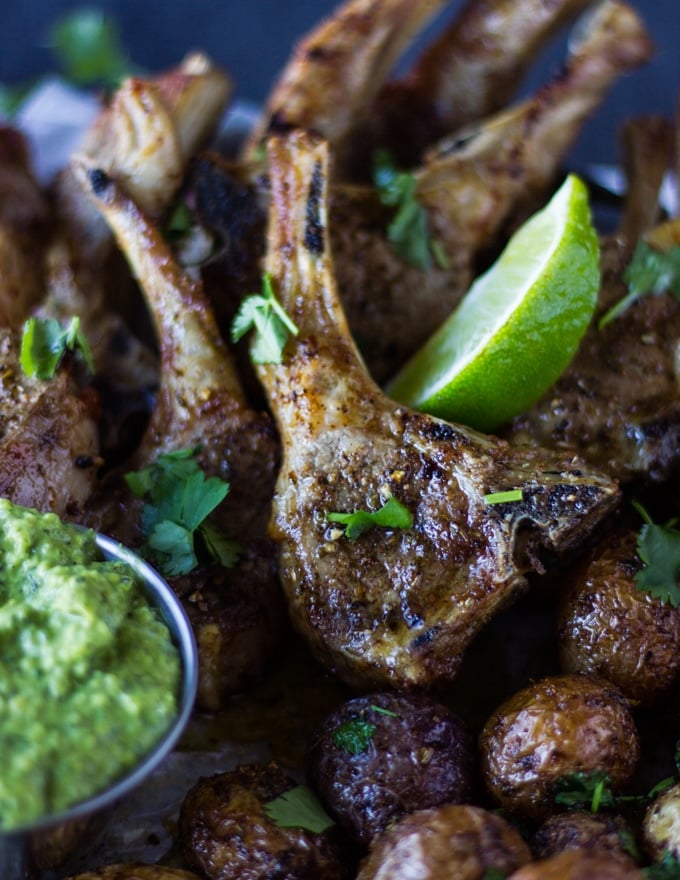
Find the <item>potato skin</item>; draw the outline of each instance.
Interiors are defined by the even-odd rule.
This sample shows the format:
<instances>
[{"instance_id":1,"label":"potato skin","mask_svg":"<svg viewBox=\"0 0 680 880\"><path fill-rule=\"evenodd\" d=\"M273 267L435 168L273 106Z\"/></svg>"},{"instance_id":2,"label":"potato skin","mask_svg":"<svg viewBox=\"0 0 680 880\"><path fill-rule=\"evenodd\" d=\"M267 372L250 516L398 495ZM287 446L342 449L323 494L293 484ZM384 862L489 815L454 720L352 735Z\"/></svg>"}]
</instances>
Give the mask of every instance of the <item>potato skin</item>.
<instances>
[{"instance_id":1,"label":"potato skin","mask_svg":"<svg viewBox=\"0 0 680 880\"><path fill-rule=\"evenodd\" d=\"M614 684L636 705L647 707L659 702L678 679L680 672L680 610L637 588L634 578L643 565L636 552L637 533L633 530L621 530L606 539L570 577L570 582L558 610L558 634L562 669L567 672L581 672L601 676Z\"/></svg>"},{"instance_id":2,"label":"potato skin","mask_svg":"<svg viewBox=\"0 0 680 880\"><path fill-rule=\"evenodd\" d=\"M555 812L554 793L558 780L573 773L600 770L608 774L615 789L620 788L630 779L639 758L639 740L637 730L626 701L620 691L607 683L589 676L567 674L545 678L510 697L488 720L480 736L481 772L488 791L502 807L525 818L540 820Z\"/></svg>"},{"instance_id":3,"label":"potato skin","mask_svg":"<svg viewBox=\"0 0 680 880\"><path fill-rule=\"evenodd\" d=\"M645 814L642 827L644 846L651 859L655 861L661 861L668 852L680 860L680 782L657 797L649 806Z\"/></svg>"},{"instance_id":4,"label":"potato skin","mask_svg":"<svg viewBox=\"0 0 680 880\"><path fill-rule=\"evenodd\" d=\"M596 853L570 850L548 858L525 865L510 875L506 880L643 880L643 874L632 861L612 860L610 856Z\"/></svg>"},{"instance_id":5,"label":"potato skin","mask_svg":"<svg viewBox=\"0 0 680 880\"><path fill-rule=\"evenodd\" d=\"M403 817L374 839L369 854L362 864L357 880L394 880L398 878L417 878L421 880L480 880L488 869L495 868L506 874L529 860L530 853L527 845L517 831L501 817L478 807L467 805L445 805L419 811Z\"/></svg>"},{"instance_id":6,"label":"potato skin","mask_svg":"<svg viewBox=\"0 0 680 880\"><path fill-rule=\"evenodd\" d=\"M379 693L350 699L325 719L313 741L308 757L309 777L330 815L362 846L367 846L375 835L386 828L389 822L409 812L445 803L461 803L469 798L472 770L472 750L467 733L458 717L446 707L424 696L389 693ZM337 730L358 720L368 723L375 728L365 749L354 755L336 742Z\"/></svg>"},{"instance_id":7,"label":"potato skin","mask_svg":"<svg viewBox=\"0 0 680 880\"><path fill-rule=\"evenodd\" d=\"M606 854L611 858L622 858L627 861L631 859L624 849L626 835L632 835L632 831L622 816L602 813L596 814L584 811L574 811L553 815L536 832L532 841L532 850L536 858L543 859L568 850Z\"/></svg>"},{"instance_id":8,"label":"potato skin","mask_svg":"<svg viewBox=\"0 0 680 880\"><path fill-rule=\"evenodd\" d=\"M318 835L300 828L278 827L265 813L263 805L297 785L273 761L266 765L242 765L231 771L200 780L187 794L180 808L179 829L184 854L188 863L211 880L270 880L275 877L279 880L338 880L343 876L339 852L335 842L335 828Z\"/></svg>"}]
</instances>

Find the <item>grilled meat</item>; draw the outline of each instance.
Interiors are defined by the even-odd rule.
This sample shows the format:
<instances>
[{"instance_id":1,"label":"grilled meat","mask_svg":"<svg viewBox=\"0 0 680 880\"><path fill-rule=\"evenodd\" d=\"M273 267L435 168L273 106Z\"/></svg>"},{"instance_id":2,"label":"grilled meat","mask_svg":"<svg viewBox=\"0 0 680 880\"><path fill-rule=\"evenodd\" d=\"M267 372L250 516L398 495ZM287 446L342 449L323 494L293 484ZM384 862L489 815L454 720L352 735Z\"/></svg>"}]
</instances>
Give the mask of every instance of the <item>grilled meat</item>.
<instances>
[{"instance_id":1,"label":"grilled meat","mask_svg":"<svg viewBox=\"0 0 680 880\"><path fill-rule=\"evenodd\" d=\"M299 328L299 336L286 348L282 365L263 365L258 370L280 429L285 452L273 505L272 535L279 544L279 569L294 622L326 664L349 682L421 687L449 682L458 670L464 649L484 622L523 590L525 573L539 567L542 547L558 553L577 546L618 500L617 486L607 479L584 469L581 462L542 451L516 450L496 439L407 410L384 397L367 374L352 341L337 297L328 242L326 199L327 147L300 132L287 139L272 138L270 153L272 196L266 267L283 304ZM413 527L374 529L352 542L326 523L326 513L376 509L391 494L413 514ZM523 501L513 505L487 505L484 494L509 487L522 489Z\"/></svg>"},{"instance_id":2,"label":"grilled meat","mask_svg":"<svg viewBox=\"0 0 680 880\"><path fill-rule=\"evenodd\" d=\"M200 706L217 709L231 686L237 688L258 675L276 647L283 620L271 543L265 535L278 460L278 442L269 417L248 407L232 361L219 333L201 284L190 279L176 263L168 246L156 228L104 171L75 165L77 174L98 203L142 287L156 327L161 357L161 382L151 421L130 466L134 469L153 463L161 453L200 446L199 460L206 474L219 476L230 484L230 493L213 516L216 523L244 549L226 584L224 572L200 569L181 579L176 586L195 625L200 651ZM108 487L104 488L104 507L120 519L113 530L129 529L130 521L123 514L137 506L123 497L122 512L110 504Z\"/></svg>"}]
</instances>

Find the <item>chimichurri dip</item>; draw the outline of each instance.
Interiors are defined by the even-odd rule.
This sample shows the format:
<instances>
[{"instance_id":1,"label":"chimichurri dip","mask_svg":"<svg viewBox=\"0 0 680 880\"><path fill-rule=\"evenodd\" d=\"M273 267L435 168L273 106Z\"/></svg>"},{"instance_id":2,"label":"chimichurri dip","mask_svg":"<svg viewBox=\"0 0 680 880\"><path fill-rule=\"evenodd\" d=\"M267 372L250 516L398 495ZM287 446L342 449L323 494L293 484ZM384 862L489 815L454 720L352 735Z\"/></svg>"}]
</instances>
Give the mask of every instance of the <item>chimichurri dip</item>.
<instances>
[{"instance_id":1,"label":"chimichurri dip","mask_svg":"<svg viewBox=\"0 0 680 880\"><path fill-rule=\"evenodd\" d=\"M0 757L0 831L17 827L61 811L97 793L136 764L166 732L177 712L181 662L167 627L148 604L133 570L119 561L104 561L96 545L95 534L61 522L57 516L22 508L0 498Z\"/></svg>"}]
</instances>

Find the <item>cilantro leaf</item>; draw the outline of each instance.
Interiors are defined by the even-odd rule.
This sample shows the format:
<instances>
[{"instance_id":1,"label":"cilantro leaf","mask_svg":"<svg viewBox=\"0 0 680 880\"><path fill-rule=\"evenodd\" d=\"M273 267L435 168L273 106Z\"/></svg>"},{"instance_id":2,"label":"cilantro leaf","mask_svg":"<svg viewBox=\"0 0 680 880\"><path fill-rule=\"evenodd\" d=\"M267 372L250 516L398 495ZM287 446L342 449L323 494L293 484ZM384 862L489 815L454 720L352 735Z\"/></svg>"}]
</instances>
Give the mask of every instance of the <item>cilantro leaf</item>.
<instances>
[{"instance_id":1,"label":"cilantro leaf","mask_svg":"<svg viewBox=\"0 0 680 880\"><path fill-rule=\"evenodd\" d=\"M62 18L49 31L49 42L66 77L77 85L100 85L110 88L116 88L125 76L132 72L132 68L122 48L119 30L114 20L96 9L82 8L73 11Z\"/></svg>"},{"instance_id":2,"label":"cilantro leaf","mask_svg":"<svg viewBox=\"0 0 680 880\"><path fill-rule=\"evenodd\" d=\"M334 821L329 817L318 799L308 787L301 785L293 788L263 805L264 813L279 827L292 827L305 829L316 834L321 833L334 825Z\"/></svg>"},{"instance_id":3,"label":"cilantro leaf","mask_svg":"<svg viewBox=\"0 0 680 880\"><path fill-rule=\"evenodd\" d=\"M26 321L23 328L20 351L20 361L22 369L27 376L34 377L45 380L50 379L54 376L65 354L69 352L80 355L90 373L94 371L93 356L88 342L80 327L80 319L74 316L67 326L63 327L56 319L49 318L45 319L33 317Z\"/></svg>"},{"instance_id":4,"label":"cilantro leaf","mask_svg":"<svg viewBox=\"0 0 680 880\"><path fill-rule=\"evenodd\" d=\"M376 153L373 179L381 202L396 209L387 230L387 237L402 260L415 268L426 269L430 268L433 256L440 268L446 268L447 263L445 254L440 244L430 240L426 210L416 198L417 181L413 174L397 170L388 152L381 150Z\"/></svg>"},{"instance_id":5,"label":"cilantro leaf","mask_svg":"<svg viewBox=\"0 0 680 880\"><path fill-rule=\"evenodd\" d=\"M335 746L349 754L356 756L366 751L376 730L376 726L363 718L359 717L351 720L340 725L333 730L331 734L331 738Z\"/></svg>"},{"instance_id":6,"label":"cilantro leaf","mask_svg":"<svg viewBox=\"0 0 680 880\"><path fill-rule=\"evenodd\" d=\"M671 293L676 299L680 300L680 246L676 245L665 251L658 251L651 247L645 241L639 241L632 258L624 273L624 280L628 287L628 294L621 299L602 316L598 324L598 329L602 329L623 313L634 301L647 294Z\"/></svg>"},{"instance_id":7,"label":"cilantro leaf","mask_svg":"<svg viewBox=\"0 0 680 880\"><path fill-rule=\"evenodd\" d=\"M481 880L504 880L508 875L501 869L497 867L491 867L487 868Z\"/></svg>"},{"instance_id":8,"label":"cilantro leaf","mask_svg":"<svg viewBox=\"0 0 680 880\"><path fill-rule=\"evenodd\" d=\"M637 553L644 566L635 576L636 588L647 592L664 602L675 607L680 606L680 531L669 524L663 525L655 524L641 505L634 501L634 505L645 521L638 535L637 542Z\"/></svg>"},{"instance_id":9,"label":"cilantro leaf","mask_svg":"<svg viewBox=\"0 0 680 880\"><path fill-rule=\"evenodd\" d=\"M227 539L217 528L206 520L229 493L229 484L215 476L206 478L195 457L200 447L161 454L153 464L139 471L126 474L125 478L128 486L135 496L146 500L141 517L142 531L146 538L146 550L165 575L172 576L189 573L199 564L195 536L200 535L201 546L208 558L228 567L234 566L240 550L236 543Z\"/></svg>"},{"instance_id":10,"label":"cilantro leaf","mask_svg":"<svg viewBox=\"0 0 680 880\"><path fill-rule=\"evenodd\" d=\"M377 526L387 528L410 528L413 524L413 516L407 508L393 497L391 495L380 509L375 511L358 510L352 513L326 513L326 519L331 522L338 523L345 526L344 535L353 542L370 529Z\"/></svg>"},{"instance_id":11,"label":"cilantro leaf","mask_svg":"<svg viewBox=\"0 0 680 880\"><path fill-rule=\"evenodd\" d=\"M232 322L231 337L233 342L237 342L253 328L257 333L251 352L251 360L257 364L273 363L278 364L282 362L283 350L290 335L296 336L299 332L297 327L287 314L274 294L270 276L264 275L261 294L251 294L243 300Z\"/></svg>"}]
</instances>

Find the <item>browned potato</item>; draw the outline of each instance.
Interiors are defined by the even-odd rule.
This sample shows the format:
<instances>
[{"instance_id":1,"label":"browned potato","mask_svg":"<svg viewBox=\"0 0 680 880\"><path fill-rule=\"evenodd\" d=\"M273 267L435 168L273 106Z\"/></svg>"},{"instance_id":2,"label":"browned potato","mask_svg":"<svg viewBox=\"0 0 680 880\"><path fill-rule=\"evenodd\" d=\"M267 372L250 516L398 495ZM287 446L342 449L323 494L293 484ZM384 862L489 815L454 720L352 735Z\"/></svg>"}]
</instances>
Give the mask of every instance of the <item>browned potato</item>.
<instances>
[{"instance_id":1,"label":"browned potato","mask_svg":"<svg viewBox=\"0 0 680 880\"><path fill-rule=\"evenodd\" d=\"M575 572L559 608L558 619L561 664L565 671L599 675L615 684L632 701L639 706L651 706L664 696L678 679L680 672L680 610L637 588L634 578L642 565L636 551L636 531L626 529L608 537Z\"/></svg>"},{"instance_id":2,"label":"browned potato","mask_svg":"<svg viewBox=\"0 0 680 880\"><path fill-rule=\"evenodd\" d=\"M648 807L643 822L643 836L645 848L650 856L654 861L661 861L667 853L680 860L680 782L657 797Z\"/></svg>"},{"instance_id":3,"label":"browned potato","mask_svg":"<svg viewBox=\"0 0 680 880\"><path fill-rule=\"evenodd\" d=\"M533 838L532 849L537 858L546 858L567 850L578 850L582 852L597 852L606 854L611 858L622 858L629 860L627 848L634 839L632 831L622 816L582 811L575 811L555 815L548 819L537 831Z\"/></svg>"},{"instance_id":4,"label":"browned potato","mask_svg":"<svg viewBox=\"0 0 680 880\"><path fill-rule=\"evenodd\" d=\"M329 813L359 843L365 846L392 821L407 813L445 803L467 802L471 783L472 756L467 734L458 718L446 707L424 696L388 693L359 696L343 704L326 718L313 740L308 762L310 779Z\"/></svg>"},{"instance_id":5,"label":"browned potato","mask_svg":"<svg viewBox=\"0 0 680 880\"><path fill-rule=\"evenodd\" d=\"M621 787L630 779L639 758L638 734L625 698L617 689L605 682L585 675L562 675L546 678L509 698L487 721L480 738L482 776L489 791L501 807L528 818L541 819L555 811L554 796L556 783L564 777L577 772L603 771L608 774L615 789Z\"/></svg>"},{"instance_id":6,"label":"browned potato","mask_svg":"<svg viewBox=\"0 0 680 880\"><path fill-rule=\"evenodd\" d=\"M625 862L611 859L608 855L570 850L551 857L526 865L510 875L506 880L642 880L644 875L632 861Z\"/></svg>"},{"instance_id":7,"label":"browned potato","mask_svg":"<svg viewBox=\"0 0 680 880\"><path fill-rule=\"evenodd\" d=\"M481 880L489 869L496 868L505 875L530 859L529 849L517 831L499 816L477 807L465 805L445 805L416 812L399 820L375 838L368 855L362 864L357 880L390 880L412 878L420 880Z\"/></svg>"},{"instance_id":8,"label":"browned potato","mask_svg":"<svg viewBox=\"0 0 680 880\"><path fill-rule=\"evenodd\" d=\"M200 780L188 793L181 806L179 824L181 842L187 862L211 880L270 880L276 876L286 880L338 880L342 875L340 857L336 846L334 828L319 834L297 827L279 827L265 812L264 805L297 785L273 761L266 765L242 765L231 771Z\"/></svg>"}]
</instances>

